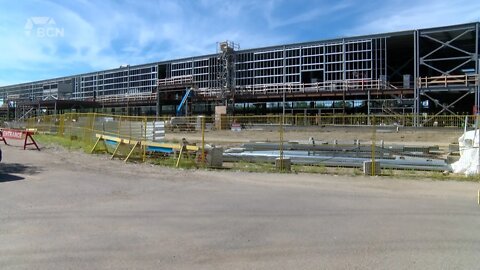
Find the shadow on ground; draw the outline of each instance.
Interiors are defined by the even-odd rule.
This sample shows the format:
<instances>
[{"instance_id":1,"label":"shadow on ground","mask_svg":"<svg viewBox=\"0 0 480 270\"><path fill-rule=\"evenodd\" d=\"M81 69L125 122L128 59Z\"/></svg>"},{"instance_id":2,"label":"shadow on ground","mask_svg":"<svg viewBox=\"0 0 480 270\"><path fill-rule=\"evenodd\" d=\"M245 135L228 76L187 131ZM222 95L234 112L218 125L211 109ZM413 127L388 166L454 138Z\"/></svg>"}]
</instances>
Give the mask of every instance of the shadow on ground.
<instances>
[{"instance_id":1,"label":"shadow on ground","mask_svg":"<svg viewBox=\"0 0 480 270\"><path fill-rule=\"evenodd\" d=\"M35 166L33 166L17 163L0 163L0 183L3 182L7 182L21 180L25 179L25 178L21 176L11 175L14 174L23 174L32 175L36 174L40 172L40 168Z\"/></svg>"},{"instance_id":2,"label":"shadow on ground","mask_svg":"<svg viewBox=\"0 0 480 270\"><path fill-rule=\"evenodd\" d=\"M0 183L7 182L23 180L26 178L10 174L0 173Z\"/></svg>"}]
</instances>

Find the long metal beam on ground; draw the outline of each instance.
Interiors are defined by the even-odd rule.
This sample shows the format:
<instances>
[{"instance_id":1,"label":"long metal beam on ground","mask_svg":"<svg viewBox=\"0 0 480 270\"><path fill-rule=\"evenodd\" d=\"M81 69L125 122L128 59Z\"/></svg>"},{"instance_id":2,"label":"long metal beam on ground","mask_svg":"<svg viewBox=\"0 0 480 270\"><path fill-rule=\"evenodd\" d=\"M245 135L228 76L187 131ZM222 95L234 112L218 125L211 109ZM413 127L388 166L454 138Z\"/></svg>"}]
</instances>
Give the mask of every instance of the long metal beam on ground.
<instances>
[{"instance_id":1,"label":"long metal beam on ground","mask_svg":"<svg viewBox=\"0 0 480 270\"><path fill-rule=\"evenodd\" d=\"M284 158L290 159L292 164L313 165L318 165L340 167L355 167L359 168L363 166L363 162L371 160L371 157L350 157L330 155L326 155L322 156L318 155L308 155L305 153L294 153L290 151L284 151ZM382 169L402 169L415 170L438 171L451 171L451 167L444 160L427 158L403 157L405 158L399 157L392 159L387 159L379 157L374 160L379 162ZM279 156L279 151L248 151L250 152L232 153L224 153L224 161L229 162L243 161L254 162L268 162L273 163Z\"/></svg>"}]
</instances>

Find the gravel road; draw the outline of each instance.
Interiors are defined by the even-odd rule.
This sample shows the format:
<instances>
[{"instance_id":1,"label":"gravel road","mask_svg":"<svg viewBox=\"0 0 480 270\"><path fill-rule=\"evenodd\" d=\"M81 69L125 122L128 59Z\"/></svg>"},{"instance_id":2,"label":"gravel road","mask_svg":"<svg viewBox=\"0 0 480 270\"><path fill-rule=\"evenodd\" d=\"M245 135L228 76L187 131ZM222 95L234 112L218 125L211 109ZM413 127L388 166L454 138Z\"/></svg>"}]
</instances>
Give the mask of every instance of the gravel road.
<instances>
[{"instance_id":1,"label":"gravel road","mask_svg":"<svg viewBox=\"0 0 480 270\"><path fill-rule=\"evenodd\" d=\"M468 269L479 268L480 244L480 206L476 204L479 183L400 179L304 174L277 174L195 170L177 170L144 164L125 163L100 155L91 155L50 147L40 151L25 151L13 146L1 146L5 157L0 166L0 269Z\"/></svg>"}]
</instances>

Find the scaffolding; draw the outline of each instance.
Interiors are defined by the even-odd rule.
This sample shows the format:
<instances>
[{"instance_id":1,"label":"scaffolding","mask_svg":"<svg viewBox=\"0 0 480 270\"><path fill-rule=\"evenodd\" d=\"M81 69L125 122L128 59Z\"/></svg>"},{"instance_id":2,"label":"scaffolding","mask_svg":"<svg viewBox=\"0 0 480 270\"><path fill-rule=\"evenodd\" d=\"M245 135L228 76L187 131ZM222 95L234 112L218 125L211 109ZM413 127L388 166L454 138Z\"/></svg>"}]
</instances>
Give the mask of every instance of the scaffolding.
<instances>
[{"instance_id":1,"label":"scaffolding","mask_svg":"<svg viewBox=\"0 0 480 270\"><path fill-rule=\"evenodd\" d=\"M218 97L221 102L226 106L234 102L235 86L235 51L240 49L239 44L229 41L226 41L218 43L217 50L218 58L217 56L218 66L217 81L219 90Z\"/></svg>"}]
</instances>

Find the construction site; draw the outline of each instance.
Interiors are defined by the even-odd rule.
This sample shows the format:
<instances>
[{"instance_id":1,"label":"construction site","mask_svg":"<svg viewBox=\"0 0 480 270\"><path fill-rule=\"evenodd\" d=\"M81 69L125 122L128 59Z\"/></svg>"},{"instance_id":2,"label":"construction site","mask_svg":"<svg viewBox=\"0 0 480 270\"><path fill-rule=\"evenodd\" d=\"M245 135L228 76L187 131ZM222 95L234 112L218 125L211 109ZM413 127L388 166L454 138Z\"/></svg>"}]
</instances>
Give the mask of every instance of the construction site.
<instances>
[{"instance_id":1,"label":"construction site","mask_svg":"<svg viewBox=\"0 0 480 270\"><path fill-rule=\"evenodd\" d=\"M416 116L411 125L422 126L427 119L421 119L420 115L474 115L479 104L479 29L479 22L466 24L318 41L261 48L241 50L238 44L229 41L217 43L217 52L213 54L132 66L126 65L114 69L20 84L0 87L1 117L10 120L20 120L35 116L58 114L66 112L94 112L129 115L214 115L216 106L223 105L227 115L263 115L267 114L314 115L362 114L367 115L411 115Z\"/></svg>"},{"instance_id":2,"label":"construction site","mask_svg":"<svg viewBox=\"0 0 480 270\"><path fill-rule=\"evenodd\" d=\"M479 159L458 161L464 143L457 142L460 136L479 127L477 111L480 100L479 67L479 22L466 24L276 46L243 50L233 41L218 42L215 54L134 66L125 65L115 69L2 87L0 92L3 102L1 109L7 128L28 129L44 134L51 134L101 146L114 157L126 146L125 161L140 151L143 160L157 153L178 158L176 167L185 153L200 156L202 164L215 155L214 167L222 167L223 162L275 163L280 170L290 169L292 165L362 168L365 174L379 175L382 169L390 169L471 173L478 172ZM460 170L455 162L464 164Z\"/></svg>"},{"instance_id":3,"label":"construction site","mask_svg":"<svg viewBox=\"0 0 480 270\"><path fill-rule=\"evenodd\" d=\"M232 41L217 42L216 53L138 65L123 65L118 68L0 87L0 254L0 269L395 269L475 269L480 245L478 229L480 198L478 186L480 170L480 42L479 22L247 49Z\"/></svg>"}]
</instances>

